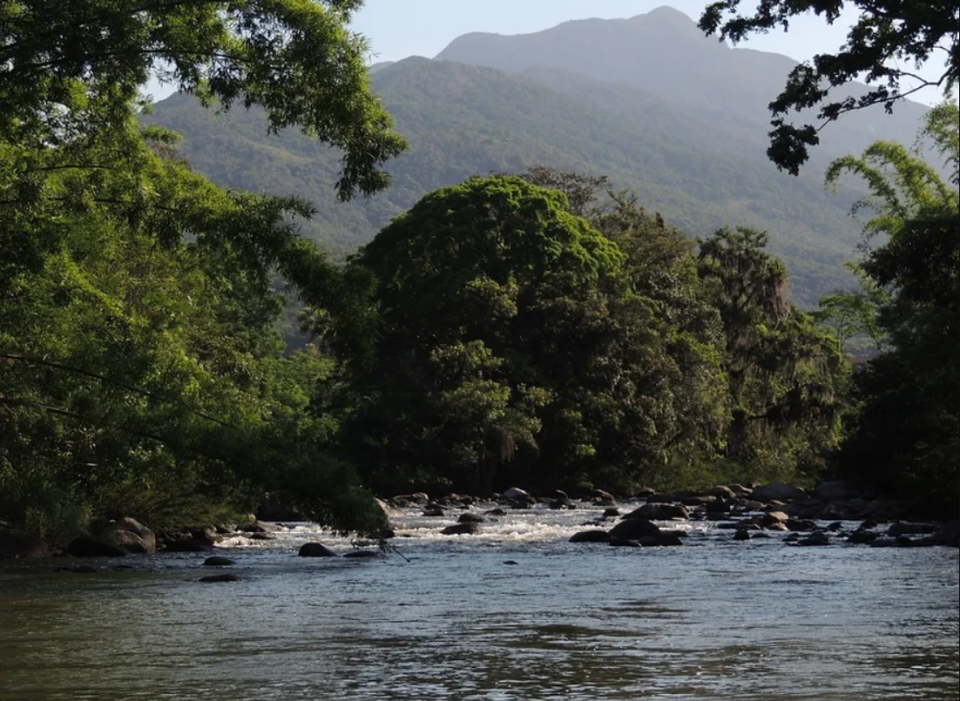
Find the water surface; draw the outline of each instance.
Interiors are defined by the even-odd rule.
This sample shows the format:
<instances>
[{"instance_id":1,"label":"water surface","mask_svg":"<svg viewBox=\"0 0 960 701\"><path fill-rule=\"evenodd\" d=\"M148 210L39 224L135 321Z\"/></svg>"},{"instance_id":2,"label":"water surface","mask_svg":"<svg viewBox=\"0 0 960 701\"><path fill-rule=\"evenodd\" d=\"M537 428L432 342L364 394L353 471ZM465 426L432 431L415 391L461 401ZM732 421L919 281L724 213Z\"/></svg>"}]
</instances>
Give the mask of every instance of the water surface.
<instances>
[{"instance_id":1,"label":"water surface","mask_svg":"<svg viewBox=\"0 0 960 701\"><path fill-rule=\"evenodd\" d=\"M440 536L439 529L453 519L427 519L412 511L396 519L398 553L370 560L297 558L298 545L317 538L345 553L352 545L303 524L266 543L237 538L226 542L221 552L236 559L240 583L201 584L203 555L172 554L115 561L95 561L96 574L55 572L66 562L0 563L0 700L321 699L723 699L809 701L890 699L957 700L958 692L958 553L947 548L789 547L779 537L742 543L708 523L689 522L685 547L633 549L565 542L598 508L587 507L574 511L512 511L476 536Z\"/></svg>"}]
</instances>

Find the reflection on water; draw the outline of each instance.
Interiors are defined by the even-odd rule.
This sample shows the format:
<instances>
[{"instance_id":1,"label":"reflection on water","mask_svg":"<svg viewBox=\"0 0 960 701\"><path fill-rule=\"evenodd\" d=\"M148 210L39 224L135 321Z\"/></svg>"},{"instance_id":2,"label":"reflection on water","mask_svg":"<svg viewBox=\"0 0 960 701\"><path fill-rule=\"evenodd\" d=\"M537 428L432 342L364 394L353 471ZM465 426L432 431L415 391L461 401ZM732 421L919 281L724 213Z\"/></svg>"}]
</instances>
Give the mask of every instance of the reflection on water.
<instances>
[{"instance_id":1,"label":"reflection on water","mask_svg":"<svg viewBox=\"0 0 960 701\"><path fill-rule=\"evenodd\" d=\"M728 533L700 531L686 548L640 550L566 544L567 525L548 522L544 514L520 514L478 538L413 537L399 544L409 561L396 557L363 561L298 559L294 548L314 535L303 529L270 548L236 548L230 552L244 581L218 585L199 584L201 556L162 556L132 560L133 569L112 570L107 562L97 574L57 573L49 563L0 565L0 700L312 699L714 699L838 701L880 699L958 699L958 556L947 549L789 548L777 542L731 547ZM411 516L409 531L432 532ZM584 514L563 516L574 526Z\"/></svg>"}]
</instances>

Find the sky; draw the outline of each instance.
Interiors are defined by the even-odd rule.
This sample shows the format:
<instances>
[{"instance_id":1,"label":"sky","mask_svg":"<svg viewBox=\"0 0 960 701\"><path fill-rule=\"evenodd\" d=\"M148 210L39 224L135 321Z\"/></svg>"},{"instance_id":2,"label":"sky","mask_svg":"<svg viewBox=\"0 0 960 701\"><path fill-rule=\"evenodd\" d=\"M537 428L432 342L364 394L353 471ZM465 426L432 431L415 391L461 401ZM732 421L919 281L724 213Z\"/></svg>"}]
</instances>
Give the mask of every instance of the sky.
<instances>
[{"instance_id":1,"label":"sky","mask_svg":"<svg viewBox=\"0 0 960 701\"><path fill-rule=\"evenodd\" d=\"M464 0L366 0L364 8L354 16L353 29L366 36L372 45L373 61L395 61L413 55L433 57L455 38L468 32L490 32L502 34L516 34L536 32L572 19L599 18L608 19L627 18L646 13L666 4L697 20L709 0L484 0L480 2L468 2ZM837 48L843 42L847 27L856 17L856 12L847 14L843 25L828 26L824 21L813 16L796 20L788 34L780 32L751 40L743 45L753 49L782 53L800 60Z\"/></svg>"},{"instance_id":2,"label":"sky","mask_svg":"<svg viewBox=\"0 0 960 701\"><path fill-rule=\"evenodd\" d=\"M432 58L458 36L471 32L490 32L508 35L537 32L569 20L592 18L627 18L646 13L663 5L670 5L696 20L709 0L373 0L368 0L355 16L351 28L366 37L370 45L369 62L396 61L414 55ZM848 29L857 19L856 9L845 12L832 27L821 18L811 15L793 19L789 32L778 31L751 38L738 46L784 54L799 61L807 60L818 53L834 52L843 44ZM157 100L172 93L172 88L151 83L146 90ZM928 90L914 98L930 105L942 98L935 90ZM754 5L746 0L745 9ZM932 76L936 71L928 70L927 75Z\"/></svg>"}]
</instances>

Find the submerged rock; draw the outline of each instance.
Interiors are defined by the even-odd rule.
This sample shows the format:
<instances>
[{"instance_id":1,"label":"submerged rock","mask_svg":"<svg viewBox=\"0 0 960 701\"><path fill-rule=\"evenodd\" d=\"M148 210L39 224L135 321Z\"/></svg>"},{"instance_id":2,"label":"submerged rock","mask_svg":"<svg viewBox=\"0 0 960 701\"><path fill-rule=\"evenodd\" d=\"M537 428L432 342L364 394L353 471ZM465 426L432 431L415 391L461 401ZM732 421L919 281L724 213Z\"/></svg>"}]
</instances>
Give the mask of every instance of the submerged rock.
<instances>
[{"instance_id":1,"label":"submerged rock","mask_svg":"<svg viewBox=\"0 0 960 701\"><path fill-rule=\"evenodd\" d=\"M826 533L819 531L811 533L807 538L798 540L796 544L800 546L821 546L830 544L830 540Z\"/></svg>"},{"instance_id":2,"label":"submerged rock","mask_svg":"<svg viewBox=\"0 0 960 701\"><path fill-rule=\"evenodd\" d=\"M869 530L858 530L849 534L846 539L848 543L859 544L864 544L873 542L879 537L877 533Z\"/></svg>"},{"instance_id":3,"label":"submerged rock","mask_svg":"<svg viewBox=\"0 0 960 701\"><path fill-rule=\"evenodd\" d=\"M355 559L368 559L381 557L382 553L377 550L356 550L345 553L343 556L344 558Z\"/></svg>"},{"instance_id":4,"label":"submerged rock","mask_svg":"<svg viewBox=\"0 0 960 701\"><path fill-rule=\"evenodd\" d=\"M930 524L912 523L898 522L890 525L887 531L887 535L895 538L902 535L923 535L934 534L937 530L936 526Z\"/></svg>"},{"instance_id":5,"label":"submerged rock","mask_svg":"<svg viewBox=\"0 0 960 701\"><path fill-rule=\"evenodd\" d=\"M204 583L221 583L242 581L242 578L238 575L231 573L225 573L223 574L211 575L200 578L199 582Z\"/></svg>"},{"instance_id":6,"label":"submerged rock","mask_svg":"<svg viewBox=\"0 0 960 701\"><path fill-rule=\"evenodd\" d=\"M235 561L229 558L220 556L212 556L207 558L203 563L203 566L210 567L223 567L235 565Z\"/></svg>"},{"instance_id":7,"label":"submerged rock","mask_svg":"<svg viewBox=\"0 0 960 701\"><path fill-rule=\"evenodd\" d=\"M480 529L478 522L469 521L467 522L459 523L445 527L440 533L444 535L470 535L479 533Z\"/></svg>"}]
</instances>

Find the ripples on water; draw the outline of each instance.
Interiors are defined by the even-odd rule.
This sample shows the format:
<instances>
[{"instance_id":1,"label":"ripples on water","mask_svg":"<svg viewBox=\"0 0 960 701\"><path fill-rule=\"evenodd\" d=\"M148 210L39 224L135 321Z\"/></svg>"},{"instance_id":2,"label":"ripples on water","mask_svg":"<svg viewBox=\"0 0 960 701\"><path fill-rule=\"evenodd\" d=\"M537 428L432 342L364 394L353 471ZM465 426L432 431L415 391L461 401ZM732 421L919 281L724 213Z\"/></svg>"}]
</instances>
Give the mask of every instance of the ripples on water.
<instances>
[{"instance_id":1,"label":"ripples on water","mask_svg":"<svg viewBox=\"0 0 960 701\"><path fill-rule=\"evenodd\" d=\"M266 543L238 538L225 542L224 553L237 560L241 583L200 585L202 555L163 555L123 560L124 570L102 561L98 574L55 573L50 562L0 564L0 700L152 700L441 699L476 700L712 699L842 701L892 700L957 701L958 692L958 551L943 548L881 549L844 545L796 549L774 539L733 543L732 534L700 521L678 526L688 531L685 547L633 549L565 542L597 509L560 512L545 510L510 512L476 536L439 536L439 529L451 520L423 518L412 512L396 518L398 554L372 560L296 558L298 545L319 538L341 552L352 545L301 524Z\"/></svg>"}]
</instances>

